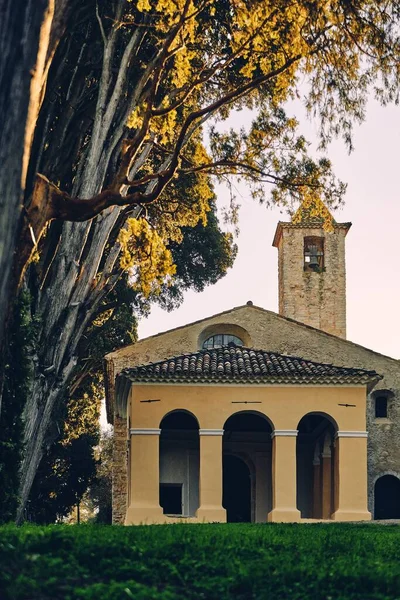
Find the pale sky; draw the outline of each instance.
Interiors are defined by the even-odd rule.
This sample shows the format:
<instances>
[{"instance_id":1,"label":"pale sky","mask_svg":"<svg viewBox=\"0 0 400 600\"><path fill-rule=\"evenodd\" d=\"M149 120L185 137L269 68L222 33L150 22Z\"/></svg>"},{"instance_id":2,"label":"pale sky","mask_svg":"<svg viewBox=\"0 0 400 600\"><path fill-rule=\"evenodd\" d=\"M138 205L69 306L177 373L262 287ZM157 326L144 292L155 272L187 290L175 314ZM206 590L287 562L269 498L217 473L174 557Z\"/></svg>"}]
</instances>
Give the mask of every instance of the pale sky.
<instances>
[{"instance_id":1,"label":"pale sky","mask_svg":"<svg viewBox=\"0 0 400 600\"><path fill-rule=\"evenodd\" d=\"M370 101L365 123L355 129L354 140L355 149L350 156L341 140L334 143L328 148L327 154L333 163L337 176L348 183L345 206L334 214L337 221L351 221L353 225L346 238L347 292L347 339L394 358L400 358L400 312L399 308L400 284L400 188L399 184L400 170L400 107L391 106L384 108L374 101ZM252 201L244 185L239 188L241 199L240 234L237 240L239 250L235 265L222 280L202 293L188 292L181 307L170 314L154 306L150 316L139 323L139 337L145 337L198 320L243 304L251 299L255 305L278 312L278 300L277 249L272 247L272 240L278 220L289 220L288 215L259 205ZM306 119L301 106L296 108L295 116L300 119L303 133L311 141L316 139L314 125ZM219 202L227 202L228 191L219 185L216 190ZM238 119L243 119L239 112Z\"/></svg>"}]
</instances>

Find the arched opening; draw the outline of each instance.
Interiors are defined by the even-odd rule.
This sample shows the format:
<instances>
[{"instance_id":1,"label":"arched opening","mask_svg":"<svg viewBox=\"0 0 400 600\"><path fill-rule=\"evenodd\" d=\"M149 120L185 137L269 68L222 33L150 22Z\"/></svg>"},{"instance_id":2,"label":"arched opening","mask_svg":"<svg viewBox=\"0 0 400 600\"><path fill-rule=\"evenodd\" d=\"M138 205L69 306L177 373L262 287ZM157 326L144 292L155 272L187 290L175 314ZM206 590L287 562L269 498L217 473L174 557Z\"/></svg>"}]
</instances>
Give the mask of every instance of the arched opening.
<instances>
[{"instance_id":1,"label":"arched opening","mask_svg":"<svg viewBox=\"0 0 400 600\"><path fill-rule=\"evenodd\" d=\"M302 418L298 424L297 449L296 455L297 459L297 508L301 511L301 518L330 519L335 509L335 495L337 491L337 483L335 476L337 469L335 451L335 435L338 429L336 423L330 416L323 413L309 413Z\"/></svg>"},{"instance_id":2,"label":"arched opening","mask_svg":"<svg viewBox=\"0 0 400 600\"><path fill-rule=\"evenodd\" d=\"M254 411L243 411L230 416L224 426L223 449L223 506L227 509L227 522L265 522L272 505L272 456L271 437L272 427L268 419L261 413Z\"/></svg>"},{"instance_id":3,"label":"arched opening","mask_svg":"<svg viewBox=\"0 0 400 600\"><path fill-rule=\"evenodd\" d=\"M400 479L392 475L384 475L377 480L375 484L374 518L377 520L388 519L400 519Z\"/></svg>"},{"instance_id":4,"label":"arched opening","mask_svg":"<svg viewBox=\"0 0 400 600\"><path fill-rule=\"evenodd\" d=\"M159 459L160 475L160 505L163 509L164 514L177 516L194 516L199 505L199 427L197 419L189 411L177 410L165 415L160 424L161 433L160 438L160 455Z\"/></svg>"},{"instance_id":5,"label":"arched opening","mask_svg":"<svg viewBox=\"0 0 400 600\"><path fill-rule=\"evenodd\" d=\"M215 323L205 328L200 334L198 340L198 346L200 349L204 347L204 343L212 337L216 337L212 344L211 343L205 347L213 347L225 345L228 345L229 341L234 341L236 340L230 338L237 338L240 342L239 344L235 341L235 345L243 345L246 347L252 347L252 341L248 332L242 327L236 324L224 323Z\"/></svg>"}]
</instances>

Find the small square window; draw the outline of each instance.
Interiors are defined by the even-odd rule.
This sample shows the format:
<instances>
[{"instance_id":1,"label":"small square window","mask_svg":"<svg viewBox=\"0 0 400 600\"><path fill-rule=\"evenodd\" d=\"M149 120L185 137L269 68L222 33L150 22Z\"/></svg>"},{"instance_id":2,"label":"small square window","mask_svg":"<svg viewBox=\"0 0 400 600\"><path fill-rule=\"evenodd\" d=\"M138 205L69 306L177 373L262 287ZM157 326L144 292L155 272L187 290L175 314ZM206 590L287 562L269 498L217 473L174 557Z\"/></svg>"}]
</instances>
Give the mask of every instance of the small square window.
<instances>
[{"instance_id":1,"label":"small square window","mask_svg":"<svg viewBox=\"0 0 400 600\"><path fill-rule=\"evenodd\" d=\"M378 418L387 418L388 414L387 407L387 397L383 396L379 396L375 398L375 417Z\"/></svg>"}]
</instances>

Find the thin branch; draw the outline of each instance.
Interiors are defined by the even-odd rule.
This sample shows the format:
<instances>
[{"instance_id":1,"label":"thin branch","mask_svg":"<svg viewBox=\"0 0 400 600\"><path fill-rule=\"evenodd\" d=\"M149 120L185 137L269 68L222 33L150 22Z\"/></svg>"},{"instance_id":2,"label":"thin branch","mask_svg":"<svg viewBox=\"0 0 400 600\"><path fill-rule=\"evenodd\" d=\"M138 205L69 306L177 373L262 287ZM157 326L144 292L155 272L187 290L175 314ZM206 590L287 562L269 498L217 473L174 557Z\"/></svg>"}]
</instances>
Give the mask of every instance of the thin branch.
<instances>
[{"instance_id":1,"label":"thin branch","mask_svg":"<svg viewBox=\"0 0 400 600\"><path fill-rule=\"evenodd\" d=\"M107 43L107 38L105 32L101 18L99 14L98 6L98 2L96 0L96 17L99 24L99 26L101 34L103 41L105 47Z\"/></svg>"}]
</instances>

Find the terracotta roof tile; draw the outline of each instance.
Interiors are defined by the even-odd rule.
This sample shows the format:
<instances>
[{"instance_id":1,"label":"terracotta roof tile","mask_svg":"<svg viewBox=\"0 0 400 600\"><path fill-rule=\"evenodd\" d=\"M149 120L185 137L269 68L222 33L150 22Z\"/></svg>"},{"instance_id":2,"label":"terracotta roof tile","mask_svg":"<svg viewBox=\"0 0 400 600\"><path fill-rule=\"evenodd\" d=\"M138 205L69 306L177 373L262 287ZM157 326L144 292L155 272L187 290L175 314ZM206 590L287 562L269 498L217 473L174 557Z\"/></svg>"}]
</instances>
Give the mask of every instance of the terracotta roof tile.
<instances>
[{"instance_id":1,"label":"terracotta roof tile","mask_svg":"<svg viewBox=\"0 0 400 600\"><path fill-rule=\"evenodd\" d=\"M212 383L279 383L314 384L321 383L348 384L365 384L383 378L374 371L353 368L341 367L305 360L299 357L289 356L267 351L235 346L226 346L219 348L201 350L197 352L174 357L157 362L126 369L121 372L119 376L137 382L156 382L173 383L182 382L193 383L197 382Z\"/></svg>"}]
</instances>

